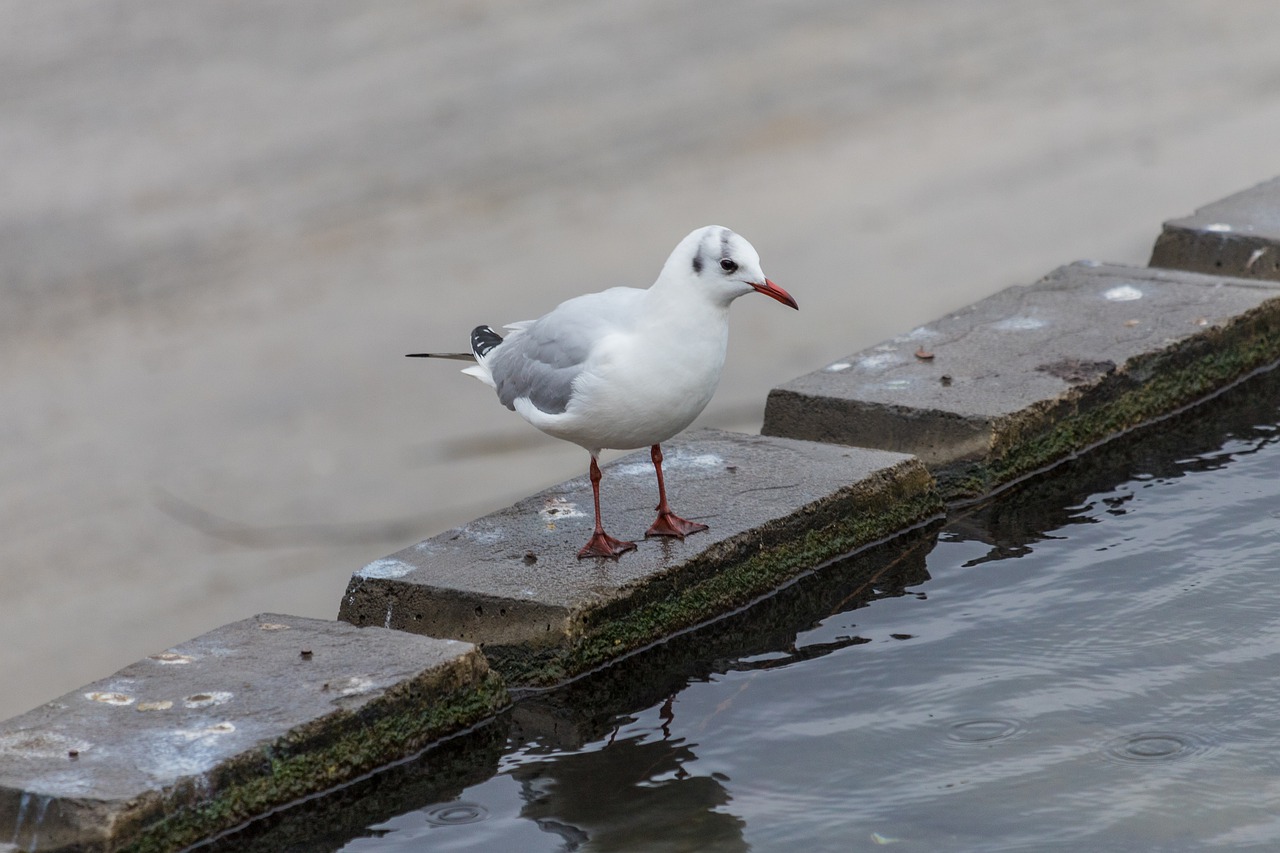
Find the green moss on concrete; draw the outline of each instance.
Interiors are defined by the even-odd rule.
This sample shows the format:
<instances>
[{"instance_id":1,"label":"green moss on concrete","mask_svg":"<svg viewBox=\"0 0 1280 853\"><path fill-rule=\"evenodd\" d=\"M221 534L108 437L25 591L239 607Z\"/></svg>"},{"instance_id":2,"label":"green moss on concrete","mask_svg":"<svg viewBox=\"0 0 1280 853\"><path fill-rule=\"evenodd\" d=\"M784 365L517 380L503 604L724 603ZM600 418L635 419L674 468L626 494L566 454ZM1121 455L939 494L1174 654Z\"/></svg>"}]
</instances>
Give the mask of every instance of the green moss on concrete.
<instances>
[{"instance_id":1,"label":"green moss on concrete","mask_svg":"<svg viewBox=\"0 0 1280 853\"><path fill-rule=\"evenodd\" d=\"M1223 329L1214 329L1163 352L1133 360L1112 376L1075 396L1007 418L995 426L991 456L986 463L971 463L935 471L943 498L951 500L977 496L1085 450L1091 446L1217 393L1254 371L1280 360L1280 300L1271 300Z\"/></svg>"},{"instance_id":2,"label":"green moss on concrete","mask_svg":"<svg viewBox=\"0 0 1280 853\"><path fill-rule=\"evenodd\" d=\"M797 576L833 558L902 531L942 512L942 503L928 473L918 461L912 460L877 478L863 482L832 498L802 521L776 531L754 531L736 543L724 543L737 552L729 555L714 549L671 575L652 580L616 605L607 605L577 614L569 646L533 654L517 648L485 649L493 665L515 685L553 685L690 627L727 614L776 589Z\"/></svg>"},{"instance_id":3,"label":"green moss on concrete","mask_svg":"<svg viewBox=\"0 0 1280 853\"><path fill-rule=\"evenodd\" d=\"M397 687L355 712L340 711L295 732L260 753L240 757L216 769L203 784L203 797L195 784L168 792L137 810L130 821L138 828L117 832L117 837L137 836L121 849L130 853L161 853L182 848L311 794L334 788L363 774L426 748L430 743L494 715L508 700L503 679L487 668L478 653L464 665L425 675Z\"/></svg>"}]
</instances>

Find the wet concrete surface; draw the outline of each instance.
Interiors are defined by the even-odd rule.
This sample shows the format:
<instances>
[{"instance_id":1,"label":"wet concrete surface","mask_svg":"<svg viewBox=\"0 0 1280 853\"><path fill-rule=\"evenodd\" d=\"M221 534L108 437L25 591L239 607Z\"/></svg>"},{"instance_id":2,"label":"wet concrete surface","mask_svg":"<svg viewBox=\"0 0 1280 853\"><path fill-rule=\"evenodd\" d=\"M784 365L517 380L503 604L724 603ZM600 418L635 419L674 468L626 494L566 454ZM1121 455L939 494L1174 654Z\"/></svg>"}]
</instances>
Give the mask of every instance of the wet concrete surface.
<instances>
[{"instance_id":1,"label":"wet concrete surface","mask_svg":"<svg viewBox=\"0 0 1280 853\"><path fill-rule=\"evenodd\" d=\"M153 849L176 849L306 795L324 790L420 750L432 741L480 722L506 703L505 691L495 685L483 657L469 644L329 621L264 613L223 627L145 659L0 725L0 832L31 850L119 848L148 837Z\"/></svg>"},{"instance_id":2,"label":"wet concrete surface","mask_svg":"<svg viewBox=\"0 0 1280 853\"><path fill-rule=\"evenodd\" d=\"M711 221L735 228L760 249L766 271L801 301L799 315L737 305L726 377L701 425L756 429L769 387L1078 257L1143 264L1162 222L1273 175L1280 118L1280 58L1266 34L1280 15L1273 3L936 2L802 3L780 7L640 1L593 8L564 3L223 4L198 8L143 0L106 5L56 0L7 5L0 19L0 507L0 684L0 717L12 715L201 632L265 609L329 618L354 568L578 473L581 451L539 435L497 404L490 391L447 367L402 359L403 352L461 347L471 326L533 317L570 295L615 284L647 285L680 235Z\"/></svg>"},{"instance_id":3,"label":"wet concrete surface","mask_svg":"<svg viewBox=\"0 0 1280 853\"><path fill-rule=\"evenodd\" d=\"M955 312L782 384L770 392L762 430L765 434L886 449L916 455L934 471L946 498L976 498L1011 480L1071 456L1093 444L1200 400L1280 358L1280 284L1153 268L1078 263L1062 267L1034 284L1011 287Z\"/></svg>"},{"instance_id":4,"label":"wet concrete surface","mask_svg":"<svg viewBox=\"0 0 1280 853\"><path fill-rule=\"evenodd\" d=\"M503 675L515 683L552 684L703 622L723 617L822 563L941 515L942 506L932 479L918 460L898 453L699 429L664 447L664 472L672 508L711 529L683 538L642 538L654 515L655 481L647 451L630 455L603 469L601 504L606 529L616 537L636 540L637 549L614 560L576 557L594 525L591 488L585 476L558 485L508 507L373 562L352 576L339 616L358 625L375 625L477 643Z\"/></svg>"}]
</instances>

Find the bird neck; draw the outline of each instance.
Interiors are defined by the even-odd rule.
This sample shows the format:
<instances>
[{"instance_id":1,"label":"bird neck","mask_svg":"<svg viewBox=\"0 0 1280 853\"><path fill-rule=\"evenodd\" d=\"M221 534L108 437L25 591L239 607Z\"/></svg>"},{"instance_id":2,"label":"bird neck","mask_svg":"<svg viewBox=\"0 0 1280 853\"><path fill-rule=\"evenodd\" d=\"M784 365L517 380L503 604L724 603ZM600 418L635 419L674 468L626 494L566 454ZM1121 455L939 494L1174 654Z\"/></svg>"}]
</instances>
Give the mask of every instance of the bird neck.
<instances>
[{"instance_id":1,"label":"bird neck","mask_svg":"<svg viewBox=\"0 0 1280 853\"><path fill-rule=\"evenodd\" d=\"M698 290L695 285L687 281L675 281L662 276L647 290L648 298L647 315L651 320L668 328L693 328L726 325L730 302L719 299L716 294Z\"/></svg>"}]
</instances>

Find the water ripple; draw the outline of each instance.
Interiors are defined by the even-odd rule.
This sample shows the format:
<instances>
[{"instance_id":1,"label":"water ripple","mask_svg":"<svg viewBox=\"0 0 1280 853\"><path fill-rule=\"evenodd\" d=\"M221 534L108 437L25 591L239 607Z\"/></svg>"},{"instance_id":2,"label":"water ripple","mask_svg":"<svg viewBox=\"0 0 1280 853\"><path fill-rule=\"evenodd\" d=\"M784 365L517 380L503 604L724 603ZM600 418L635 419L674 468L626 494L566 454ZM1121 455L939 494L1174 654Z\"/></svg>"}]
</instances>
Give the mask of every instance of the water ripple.
<instances>
[{"instance_id":1,"label":"water ripple","mask_svg":"<svg viewBox=\"0 0 1280 853\"><path fill-rule=\"evenodd\" d=\"M1105 745L1104 754L1107 758L1124 763L1148 763L1174 761L1192 758L1206 754L1214 747L1208 740L1194 733L1160 730L1134 733L1115 738Z\"/></svg>"},{"instance_id":2,"label":"water ripple","mask_svg":"<svg viewBox=\"0 0 1280 853\"><path fill-rule=\"evenodd\" d=\"M436 826L447 826L469 824L478 822L488 818L489 811L483 806L472 802L456 801L458 802L445 803L426 808L422 812L424 819L429 823Z\"/></svg>"},{"instance_id":3,"label":"water ripple","mask_svg":"<svg viewBox=\"0 0 1280 853\"><path fill-rule=\"evenodd\" d=\"M1020 720L1009 718L979 718L953 722L948 726L947 738L950 742L969 745L987 745L1015 737L1025 729L1025 724Z\"/></svg>"}]
</instances>

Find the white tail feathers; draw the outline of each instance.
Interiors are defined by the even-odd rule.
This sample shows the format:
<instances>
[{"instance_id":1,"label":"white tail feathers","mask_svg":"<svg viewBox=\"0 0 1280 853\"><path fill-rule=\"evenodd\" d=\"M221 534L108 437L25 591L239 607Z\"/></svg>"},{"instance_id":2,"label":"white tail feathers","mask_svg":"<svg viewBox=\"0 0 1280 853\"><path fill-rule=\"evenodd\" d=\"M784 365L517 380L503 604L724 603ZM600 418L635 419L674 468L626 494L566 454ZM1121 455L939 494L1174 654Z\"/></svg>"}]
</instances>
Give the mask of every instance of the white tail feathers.
<instances>
[{"instance_id":1,"label":"white tail feathers","mask_svg":"<svg viewBox=\"0 0 1280 853\"><path fill-rule=\"evenodd\" d=\"M489 386L496 389L496 384L489 369L484 365L483 361L477 361L477 363L469 367L462 369L461 372L475 377Z\"/></svg>"}]
</instances>

